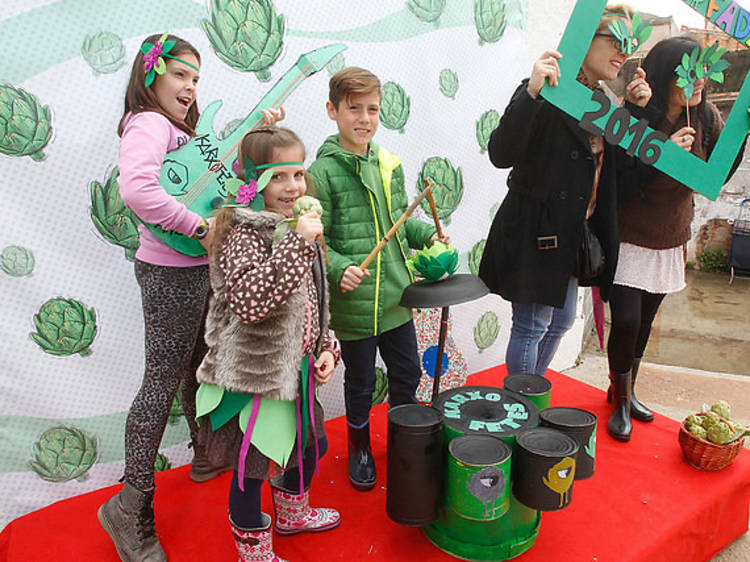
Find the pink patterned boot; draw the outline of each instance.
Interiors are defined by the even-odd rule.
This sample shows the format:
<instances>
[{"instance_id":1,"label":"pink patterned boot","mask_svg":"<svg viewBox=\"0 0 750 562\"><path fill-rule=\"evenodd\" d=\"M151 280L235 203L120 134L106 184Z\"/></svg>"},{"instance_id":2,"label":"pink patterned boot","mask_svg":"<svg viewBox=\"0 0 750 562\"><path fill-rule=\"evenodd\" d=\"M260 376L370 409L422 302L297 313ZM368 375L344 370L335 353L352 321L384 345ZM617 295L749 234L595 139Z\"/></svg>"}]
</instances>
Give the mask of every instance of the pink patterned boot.
<instances>
[{"instance_id":1,"label":"pink patterned boot","mask_svg":"<svg viewBox=\"0 0 750 562\"><path fill-rule=\"evenodd\" d=\"M322 532L337 527L341 521L340 515L337 510L329 508L310 508L309 503L309 492L297 495L272 487L273 502L276 513L275 531L280 535L290 535L302 532Z\"/></svg>"},{"instance_id":2,"label":"pink patterned boot","mask_svg":"<svg viewBox=\"0 0 750 562\"><path fill-rule=\"evenodd\" d=\"M247 530L236 527L230 517L230 524L233 536L239 555L238 562L288 562L274 554L272 546L272 542L271 519L269 515L261 512L261 516L263 524L262 528Z\"/></svg>"}]
</instances>

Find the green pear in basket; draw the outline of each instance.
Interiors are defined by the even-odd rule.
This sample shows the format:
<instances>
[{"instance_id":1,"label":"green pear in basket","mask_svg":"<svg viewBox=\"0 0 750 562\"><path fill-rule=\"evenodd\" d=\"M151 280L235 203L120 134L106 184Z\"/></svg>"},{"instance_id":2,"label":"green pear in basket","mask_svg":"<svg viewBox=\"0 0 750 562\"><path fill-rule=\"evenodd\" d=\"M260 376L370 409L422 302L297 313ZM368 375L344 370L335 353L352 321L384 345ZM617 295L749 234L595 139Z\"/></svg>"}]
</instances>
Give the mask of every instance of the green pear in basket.
<instances>
[{"instance_id":1,"label":"green pear in basket","mask_svg":"<svg viewBox=\"0 0 750 562\"><path fill-rule=\"evenodd\" d=\"M458 254L455 248L436 240L430 247L426 247L416 253L409 259L407 263L409 267L416 275L421 277L428 281L434 282L451 276L457 268L458 264Z\"/></svg>"},{"instance_id":2,"label":"green pear in basket","mask_svg":"<svg viewBox=\"0 0 750 562\"><path fill-rule=\"evenodd\" d=\"M322 217L323 211L320 201L311 196L304 195L298 198L293 205L293 218L285 219L276 224L273 241L273 247L278 244L286 233L296 228L298 219L301 216L313 212Z\"/></svg>"}]
</instances>

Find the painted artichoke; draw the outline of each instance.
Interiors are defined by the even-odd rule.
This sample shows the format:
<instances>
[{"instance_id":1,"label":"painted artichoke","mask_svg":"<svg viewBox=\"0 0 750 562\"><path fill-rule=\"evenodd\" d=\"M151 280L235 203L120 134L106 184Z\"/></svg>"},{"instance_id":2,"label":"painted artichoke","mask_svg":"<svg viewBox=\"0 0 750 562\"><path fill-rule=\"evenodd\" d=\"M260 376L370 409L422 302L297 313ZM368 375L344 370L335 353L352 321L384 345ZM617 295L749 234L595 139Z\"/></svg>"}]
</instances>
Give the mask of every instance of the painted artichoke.
<instances>
[{"instance_id":1,"label":"painted artichoke","mask_svg":"<svg viewBox=\"0 0 750 562\"><path fill-rule=\"evenodd\" d=\"M184 416L184 411L181 402L179 391L175 396L171 405L168 417L168 421L170 424L174 424L178 423L181 416Z\"/></svg>"},{"instance_id":2,"label":"painted artichoke","mask_svg":"<svg viewBox=\"0 0 750 562\"><path fill-rule=\"evenodd\" d=\"M414 273L428 281L437 281L450 276L455 272L458 265L458 253L454 248L436 240L430 247L426 247L419 251L409 258L407 264Z\"/></svg>"},{"instance_id":3,"label":"painted artichoke","mask_svg":"<svg viewBox=\"0 0 750 562\"><path fill-rule=\"evenodd\" d=\"M380 368L376 366L376 384L372 396L372 405L374 406L383 403L388 393L388 382L386 373Z\"/></svg>"},{"instance_id":4,"label":"painted artichoke","mask_svg":"<svg viewBox=\"0 0 750 562\"><path fill-rule=\"evenodd\" d=\"M341 70L343 70L346 66L345 58L342 52L340 52L331 59L326 66L329 76L332 76Z\"/></svg>"},{"instance_id":5,"label":"painted artichoke","mask_svg":"<svg viewBox=\"0 0 750 562\"><path fill-rule=\"evenodd\" d=\"M44 480L52 482L66 482L74 479L83 480L87 477L87 472L96 461L98 457L97 439L84 431L74 427L67 427L60 426L47 429L33 447L34 459L29 462L30 467Z\"/></svg>"},{"instance_id":6,"label":"painted artichoke","mask_svg":"<svg viewBox=\"0 0 750 562\"><path fill-rule=\"evenodd\" d=\"M96 179L90 183L91 206L90 211L91 220L99 232L106 241L124 248L126 258L132 262L140 243L137 226L139 222L134 213L126 207L120 195L117 179L119 171L116 167L102 185Z\"/></svg>"},{"instance_id":7,"label":"painted artichoke","mask_svg":"<svg viewBox=\"0 0 750 562\"><path fill-rule=\"evenodd\" d=\"M34 257L31 251L21 246L7 246L0 254L0 268L5 273L13 277L21 277L31 275L34 268L35 262Z\"/></svg>"},{"instance_id":8,"label":"painted artichoke","mask_svg":"<svg viewBox=\"0 0 750 562\"><path fill-rule=\"evenodd\" d=\"M492 345L495 341L499 332L499 324L497 316L494 312L488 311L482 315L474 328L474 341L480 353Z\"/></svg>"},{"instance_id":9,"label":"painted artichoke","mask_svg":"<svg viewBox=\"0 0 750 562\"><path fill-rule=\"evenodd\" d=\"M448 68L441 70L439 78L439 87L442 94L451 99L455 99L456 94L459 86L459 82L457 74Z\"/></svg>"},{"instance_id":10,"label":"painted artichoke","mask_svg":"<svg viewBox=\"0 0 750 562\"><path fill-rule=\"evenodd\" d=\"M426 22L437 22L444 9L446 4L446 0L408 0L406 3L407 8L420 20Z\"/></svg>"},{"instance_id":11,"label":"painted artichoke","mask_svg":"<svg viewBox=\"0 0 750 562\"><path fill-rule=\"evenodd\" d=\"M401 86L394 82L388 82L383 85L381 102L380 117L382 124L387 128L393 130L397 130L401 133L404 133L404 127L409 117L410 111L410 99Z\"/></svg>"},{"instance_id":12,"label":"painted artichoke","mask_svg":"<svg viewBox=\"0 0 750 562\"><path fill-rule=\"evenodd\" d=\"M489 214L490 214L490 220L494 220L496 214L499 209L500 205L500 203L496 202L491 206Z\"/></svg>"},{"instance_id":13,"label":"painted artichoke","mask_svg":"<svg viewBox=\"0 0 750 562\"><path fill-rule=\"evenodd\" d=\"M497 42L502 36L506 27L505 0L474 0L474 19L475 25L479 38L479 44L490 43Z\"/></svg>"},{"instance_id":14,"label":"painted artichoke","mask_svg":"<svg viewBox=\"0 0 750 562\"><path fill-rule=\"evenodd\" d=\"M228 138L237 128L245 119L239 118L235 118L237 119L230 120L224 127L217 136L221 140Z\"/></svg>"},{"instance_id":15,"label":"painted artichoke","mask_svg":"<svg viewBox=\"0 0 750 562\"><path fill-rule=\"evenodd\" d=\"M482 239L473 246L470 252L468 257L468 261L469 269L472 274L477 275L479 270L479 266L482 258L487 240L486 239Z\"/></svg>"},{"instance_id":16,"label":"painted artichoke","mask_svg":"<svg viewBox=\"0 0 750 562\"><path fill-rule=\"evenodd\" d=\"M51 112L48 106L42 106L34 95L20 88L16 88L8 84L0 84L0 153L10 156L28 156L36 161L41 161L46 157L42 151L52 137Z\"/></svg>"},{"instance_id":17,"label":"painted artichoke","mask_svg":"<svg viewBox=\"0 0 750 562\"><path fill-rule=\"evenodd\" d=\"M435 184L432 191L438 212L438 216L444 224L450 224L450 215L457 209L463 194L463 185L461 169L455 169L447 158L431 157L423 164L417 182L417 189L420 193L424 187L424 180L429 179ZM424 212L431 216L431 210L426 197L420 204Z\"/></svg>"},{"instance_id":18,"label":"painted artichoke","mask_svg":"<svg viewBox=\"0 0 750 562\"><path fill-rule=\"evenodd\" d=\"M168 458L164 455L158 452L154 464L154 473L159 472L171 469L172 465Z\"/></svg>"},{"instance_id":19,"label":"painted artichoke","mask_svg":"<svg viewBox=\"0 0 750 562\"><path fill-rule=\"evenodd\" d=\"M262 82L270 81L270 73L267 69L274 63L282 52L285 27L284 15L276 15L275 6L271 0L210 0L211 20L203 20L200 25L208 37L215 52L220 59L236 70L255 72L258 79Z\"/></svg>"},{"instance_id":20,"label":"painted artichoke","mask_svg":"<svg viewBox=\"0 0 750 562\"><path fill-rule=\"evenodd\" d=\"M500 121L500 117L497 111L490 109L482 114L476 124L476 136L480 149L480 153L483 154L487 151L489 139L491 134L497 127Z\"/></svg>"},{"instance_id":21,"label":"painted artichoke","mask_svg":"<svg viewBox=\"0 0 750 562\"><path fill-rule=\"evenodd\" d=\"M125 64L125 47L120 37L113 33L109 32L99 32L92 36L86 36L81 48L81 53L83 57L90 66L96 75L103 74L114 73Z\"/></svg>"},{"instance_id":22,"label":"painted artichoke","mask_svg":"<svg viewBox=\"0 0 750 562\"><path fill-rule=\"evenodd\" d=\"M90 347L97 332L96 313L93 308L87 309L83 303L73 299L53 298L44 303L33 319L37 332L30 333L30 337L39 345L44 352L54 355L63 356L72 355L76 353L85 356L91 353Z\"/></svg>"}]
</instances>

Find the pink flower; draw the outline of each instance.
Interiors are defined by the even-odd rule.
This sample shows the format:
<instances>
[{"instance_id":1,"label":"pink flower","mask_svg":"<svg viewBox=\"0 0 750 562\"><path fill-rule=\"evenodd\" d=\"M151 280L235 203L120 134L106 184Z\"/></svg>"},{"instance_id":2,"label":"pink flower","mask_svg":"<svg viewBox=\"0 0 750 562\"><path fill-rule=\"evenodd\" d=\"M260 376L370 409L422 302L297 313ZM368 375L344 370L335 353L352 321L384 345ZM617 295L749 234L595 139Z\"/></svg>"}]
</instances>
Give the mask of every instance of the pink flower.
<instances>
[{"instance_id":1,"label":"pink flower","mask_svg":"<svg viewBox=\"0 0 750 562\"><path fill-rule=\"evenodd\" d=\"M248 204L253 201L257 194L257 184L254 180L250 180L248 184L240 185L238 191L235 201L236 204Z\"/></svg>"},{"instance_id":2,"label":"pink flower","mask_svg":"<svg viewBox=\"0 0 750 562\"><path fill-rule=\"evenodd\" d=\"M162 42L157 42L144 56L144 71L148 72L158 63L158 59L162 54Z\"/></svg>"}]
</instances>

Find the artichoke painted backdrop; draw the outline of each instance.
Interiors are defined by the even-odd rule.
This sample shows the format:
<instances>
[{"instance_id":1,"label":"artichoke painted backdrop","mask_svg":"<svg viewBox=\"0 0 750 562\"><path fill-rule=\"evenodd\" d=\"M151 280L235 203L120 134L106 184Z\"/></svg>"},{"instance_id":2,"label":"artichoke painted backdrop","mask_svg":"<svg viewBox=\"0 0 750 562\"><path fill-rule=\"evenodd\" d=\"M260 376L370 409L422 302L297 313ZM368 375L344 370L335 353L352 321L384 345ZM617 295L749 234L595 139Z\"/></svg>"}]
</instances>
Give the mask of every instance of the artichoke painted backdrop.
<instances>
[{"instance_id":1,"label":"artichoke painted backdrop","mask_svg":"<svg viewBox=\"0 0 750 562\"><path fill-rule=\"evenodd\" d=\"M95 75L113 73L125 65L125 47L119 36L113 33L103 31L90 36L86 36L81 47L81 53L84 59L94 71Z\"/></svg>"},{"instance_id":2,"label":"artichoke painted backdrop","mask_svg":"<svg viewBox=\"0 0 750 562\"><path fill-rule=\"evenodd\" d=\"M500 115L494 109L490 109L482 114L476 124L476 136L480 149L480 153L483 154L487 151L491 133L496 129L500 121Z\"/></svg>"},{"instance_id":3,"label":"artichoke painted backdrop","mask_svg":"<svg viewBox=\"0 0 750 562\"><path fill-rule=\"evenodd\" d=\"M420 194L424 187L424 180L430 180L435 184L432 191L438 212L439 219L446 224L450 224L450 216L457 208L461 200L464 189L461 168L455 169L448 158L430 157L424 163L418 177L417 184L417 189ZM421 201L420 206L424 212L431 216L431 211L429 203L426 198Z\"/></svg>"},{"instance_id":4,"label":"artichoke painted backdrop","mask_svg":"<svg viewBox=\"0 0 750 562\"><path fill-rule=\"evenodd\" d=\"M468 263L470 271L473 275L478 275L479 267L485 247L487 241L486 239L482 239L474 245L469 253L468 259Z\"/></svg>"},{"instance_id":5,"label":"artichoke painted backdrop","mask_svg":"<svg viewBox=\"0 0 750 562\"><path fill-rule=\"evenodd\" d=\"M486 311L480 318L474 328L474 340L480 354L492 345L497 338L500 326L497 315L491 311Z\"/></svg>"},{"instance_id":6,"label":"artichoke painted backdrop","mask_svg":"<svg viewBox=\"0 0 750 562\"><path fill-rule=\"evenodd\" d=\"M29 466L44 480L57 483L70 481L74 479L85 480L88 471L98 458L98 447L97 438L80 429L73 427L58 426L47 429L33 446L34 459L29 462Z\"/></svg>"},{"instance_id":7,"label":"artichoke painted backdrop","mask_svg":"<svg viewBox=\"0 0 750 562\"><path fill-rule=\"evenodd\" d=\"M42 161L46 156L42 151L48 143L52 136L51 111L48 106L42 106L34 95L20 88L16 88L8 84L0 84L0 153L10 156L28 156L36 161Z\"/></svg>"},{"instance_id":8,"label":"artichoke painted backdrop","mask_svg":"<svg viewBox=\"0 0 750 562\"><path fill-rule=\"evenodd\" d=\"M411 12L420 20L426 22L437 22L444 9L446 4L446 0L407 0L406 5Z\"/></svg>"},{"instance_id":9,"label":"artichoke painted backdrop","mask_svg":"<svg viewBox=\"0 0 750 562\"><path fill-rule=\"evenodd\" d=\"M13 277L22 277L31 275L33 271L35 263L34 257L32 252L26 248L16 245L5 247L0 255L0 268L5 273Z\"/></svg>"},{"instance_id":10,"label":"artichoke painted backdrop","mask_svg":"<svg viewBox=\"0 0 750 562\"><path fill-rule=\"evenodd\" d=\"M106 241L124 248L126 258L132 262L140 243L137 226L140 222L132 211L126 207L120 195L117 179L119 171L116 167L103 184L95 180L91 182L90 187L91 202L90 215L92 221L99 232Z\"/></svg>"},{"instance_id":11,"label":"artichoke painted backdrop","mask_svg":"<svg viewBox=\"0 0 750 562\"><path fill-rule=\"evenodd\" d=\"M31 339L36 342L45 353L61 356L66 356L78 353L83 357L92 353L90 347L97 333L96 314L95 310L74 299L53 298L43 304L33 319L37 332L30 334Z\"/></svg>"},{"instance_id":12,"label":"artichoke painted backdrop","mask_svg":"<svg viewBox=\"0 0 750 562\"><path fill-rule=\"evenodd\" d=\"M409 118L410 110L410 98L406 94L403 88L395 82L386 82L382 88L380 116L381 123L387 128L393 130L397 130L401 133L404 133L404 127Z\"/></svg>"},{"instance_id":13,"label":"artichoke painted backdrop","mask_svg":"<svg viewBox=\"0 0 750 562\"><path fill-rule=\"evenodd\" d=\"M285 20L283 15L277 15L275 7L271 0L210 0L210 20L202 20L201 25L218 57L232 68L245 72L255 72L258 79L263 83L271 79L268 69L278 58L282 52L285 28Z\"/></svg>"},{"instance_id":14,"label":"artichoke painted backdrop","mask_svg":"<svg viewBox=\"0 0 750 562\"><path fill-rule=\"evenodd\" d=\"M439 76L439 86L442 94L451 99L455 99L455 97L459 87L458 75L450 69L442 69Z\"/></svg>"},{"instance_id":15,"label":"artichoke painted backdrop","mask_svg":"<svg viewBox=\"0 0 750 562\"><path fill-rule=\"evenodd\" d=\"M474 0L474 21L480 44L497 42L503 35L507 25L506 14L506 4L505 0Z\"/></svg>"}]
</instances>

